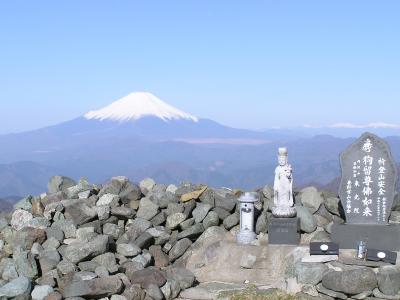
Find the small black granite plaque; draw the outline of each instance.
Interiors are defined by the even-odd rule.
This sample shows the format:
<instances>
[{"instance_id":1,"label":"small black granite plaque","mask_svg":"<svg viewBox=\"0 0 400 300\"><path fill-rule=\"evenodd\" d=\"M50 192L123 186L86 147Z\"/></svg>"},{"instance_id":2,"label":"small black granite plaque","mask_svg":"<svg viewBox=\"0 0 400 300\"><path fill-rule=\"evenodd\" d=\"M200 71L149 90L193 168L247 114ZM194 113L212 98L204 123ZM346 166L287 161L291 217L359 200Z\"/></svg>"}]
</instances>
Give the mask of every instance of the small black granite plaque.
<instances>
[{"instance_id":1,"label":"small black granite plaque","mask_svg":"<svg viewBox=\"0 0 400 300\"><path fill-rule=\"evenodd\" d=\"M310 245L310 255L339 255L339 246L337 243L327 242L311 242Z\"/></svg>"},{"instance_id":2,"label":"small black granite plaque","mask_svg":"<svg viewBox=\"0 0 400 300\"><path fill-rule=\"evenodd\" d=\"M300 241L299 225L299 221L297 217L295 218L271 218L269 222L268 233L268 240L269 244L279 244L294 245L298 245Z\"/></svg>"},{"instance_id":3,"label":"small black granite plaque","mask_svg":"<svg viewBox=\"0 0 400 300\"><path fill-rule=\"evenodd\" d=\"M397 253L395 252L383 250L373 249L367 249L367 255L366 259L370 261L381 261L395 265L396 263L397 257Z\"/></svg>"}]
</instances>

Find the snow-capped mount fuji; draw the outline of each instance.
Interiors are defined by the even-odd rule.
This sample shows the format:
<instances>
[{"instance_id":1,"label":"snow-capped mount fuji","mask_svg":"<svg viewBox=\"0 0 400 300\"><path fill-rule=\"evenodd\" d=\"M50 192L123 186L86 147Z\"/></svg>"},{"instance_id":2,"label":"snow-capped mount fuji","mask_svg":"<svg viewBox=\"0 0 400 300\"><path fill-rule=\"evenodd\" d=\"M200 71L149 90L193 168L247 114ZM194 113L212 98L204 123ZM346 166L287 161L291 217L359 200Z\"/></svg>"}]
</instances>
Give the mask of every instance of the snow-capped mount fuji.
<instances>
[{"instance_id":1,"label":"snow-capped mount fuji","mask_svg":"<svg viewBox=\"0 0 400 300\"><path fill-rule=\"evenodd\" d=\"M89 120L108 120L122 122L131 121L135 121L144 117L148 117L150 116L159 118L164 121L177 120L189 120L194 122L198 122L198 118L188 113L182 111L166 103L150 93L144 92L134 92L124 97L101 109L95 111L91 111L85 114L84 117Z\"/></svg>"},{"instance_id":2,"label":"snow-capped mount fuji","mask_svg":"<svg viewBox=\"0 0 400 300\"><path fill-rule=\"evenodd\" d=\"M103 152L106 145L115 145L118 141L119 147L126 148L133 143L137 145L146 142L154 143L161 142L185 142L193 144L258 144L268 142L271 137L265 133L228 127L211 120L197 117L181 110L161 100L152 94L145 92L136 92L123 97L100 109L90 111L75 119L55 125L28 132L0 136L0 162L11 162L24 160L29 161L44 161L51 157L58 160L61 152L66 159L73 154L75 159L81 159L82 155L86 156L90 151ZM92 148L96 145L96 149Z\"/></svg>"}]
</instances>

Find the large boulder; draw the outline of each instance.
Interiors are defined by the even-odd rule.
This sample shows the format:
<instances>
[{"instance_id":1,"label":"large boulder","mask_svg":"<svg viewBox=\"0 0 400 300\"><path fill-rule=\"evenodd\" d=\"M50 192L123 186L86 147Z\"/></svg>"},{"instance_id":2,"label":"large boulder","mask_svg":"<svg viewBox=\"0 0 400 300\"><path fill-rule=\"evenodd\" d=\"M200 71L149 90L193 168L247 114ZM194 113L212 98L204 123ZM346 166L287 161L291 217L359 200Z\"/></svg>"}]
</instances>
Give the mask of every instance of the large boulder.
<instances>
[{"instance_id":1,"label":"large boulder","mask_svg":"<svg viewBox=\"0 0 400 300\"><path fill-rule=\"evenodd\" d=\"M140 189L143 194L146 195L151 191L156 184L154 180L150 178L145 178L147 179L142 180L139 184Z\"/></svg>"},{"instance_id":2,"label":"large boulder","mask_svg":"<svg viewBox=\"0 0 400 300\"><path fill-rule=\"evenodd\" d=\"M384 266L379 268L379 270L377 274L377 278L379 290L384 294L387 295L397 295L400 290L400 271L398 267L392 266Z\"/></svg>"},{"instance_id":3,"label":"large boulder","mask_svg":"<svg viewBox=\"0 0 400 300\"><path fill-rule=\"evenodd\" d=\"M20 276L22 275L28 278L32 279L38 275L38 271L37 264L32 253L29 251L25 251L21 248L17 248L14 250L13 257L14 262L17 271Z\"/></svg>"},{"instance_id":4,"label":"large boulder","mask_svg":"<svg viewBox=\"0 0 400 300\"><path fill-rule=\"evenodd\" d=\"M35 286L31 294L32 298L32 300L43 300L50 294L54 291L52 287L48 285L39 285Z\"/></svg>"},{"instance_id":5,"label":"large boulder","mask_svg":"<svg viewBox=\"0 0 400 300\"><path fill-rule=\"evenodd\" d=\"M194 218L196 223L198 223L202 222L205 217L206 217L208 213L212 208L212 206L211 205L207 203L203 203L199 202L200 203L197 203L196 207L193 211L192 214Z\"/></svg>"},{"instance_id":6,"label":"large boulder","mask_svg":"<svg viewBox=\"0 0 400 300\"><path fill-rule=\"evenodd\" d=\"M72 297L98 298L111 296L117 294L121 292L123 288L123 284L118 276L109 276L109 277L90 279L92 280L85 280L73 281L65 286L63 291L63 295L65 298Z\"/></svg>"},{"instance_id":7,"label":"large boulder","mask_svg":"<svg viewBox=\"0 0 400 300\"><path fill-rule=\"evenodd\" d=\"M181 212L176 212L178 213L174 213L168 216L166 222L166 226L167 228L172 230L179 226L182 222L186 220L186 216L185 214Z\"/></svg>"},{"instance_id":8,"label":"large boulder","mask_svg":"<svg viewBox=\"0 0 400 300\"><path fill-rule=\"evenodd\" d=\"M235 207L237 203L237 198L233 192L225 189L215 189L214 192L215 206L221 208L222 208L230 212L232 212Z\"/></svg>"},{"instance_id":9,"label":"large boulder","mask_svg":"<svg viewBox=\"0 0 400 300\"><path fill-rule=\"evenodd\" d=\"M365 291L372 291L377 285L377 279L375 274L372 269L364 267L355 269L342 271L333 271L329 272L323 276L322 281L322 285L326 288L334 291L341 292L351 295L355 295L361 293Z\"/></svg>"},{"instance_id":10,"label":"large boulder","mask_svg":"<svg viewBox=\"0 0 400 300\"><path fill-rule=\"evenodd\" d=\"M228 230L232 229L234 226L238 225L240 221L240 214L235 212L226 218L225 219L223 222L224 227Z\"/></svg>"},{"instance_id":11,"label":"large boulder","mask_svg":"<svg viewBox=\"0 0 400 300\"><path fill-rule=\"evenodd\" d=\"M340 216L339 206L340 200L339 198L335 197L328 197L325 201L324 203L326 210L330 212L330 213L335 215Z\"/></svg>"},{"instance_id":12,"label":"large boulder","mask_svg":"<svg viewBox=\"0 0 400 300\"><path fill-rule=\"evenodd\" d=\"M308 208L313 215L317 210L318 210L321 205L323 201L323 198L320 192L314 187L308 187L303 189L302 189L299 194L302 205Z\"/></svg>"},{"instance_id":13,"label":"large boulder","mask_svg":"<svg viewBox=\"0 0 400 300\"><path fill-rule=\"evenodd\" d=\"M195 277L193 273L189 270L184 268L182 268L171 267L166 270L167 274L167 279L169 280L173 280L179 283L181 289L183 290L192 287L195 281Z\"/></svg>"},{"instance_id":14,"label":"large boulder","mask_svg":"<svg viewBox=\"0 0 400 300\"><path fill-rule=\"evenodd\" d=\"M189 238L186 238L179 240L172 248L169 253L169 259L172 263L174 261L184 254L188 248L192 245L192 243Z\"/></svg>"},{"instance_id":15,"label":"large boulder","mask_svg":"<svg viewBox=\"0 0 400 300\"><path fill-rule=\"evenodd\" d=\"M140 200L139 211L138 209L137 216L138 218L142 218L146 220L150 220L159 213L159 206L154 203L148 198L145 197Z\"/></svg>"},{"instance_id":16,"label":"large boulder","mask_svg":"<svg viewBox=\"0 0 400 300\"><path fill-rule=\"evenodd\" d=\"M133 284L138 284L145 288L149 285L151 284L155 284L159 287L163 286L166 282L167 281L163 272L161 272L158 268L152 267L150 267L145 269L137 271L131 274L128 277L132 283Z\"/></svg>"},{"instance_id":17,"label":"large boulder","mask_svg":"<svg viewBox=\"0 0 400 300\"><path fill-rule=\"evenodd\" d=\"M128 178L123 176L119 176L117 177L113 177L110 181L103 185L103 186L99 193L99 198L106 194L113 194L119 196L122 203L126 204L132 201L139 200L142 194L139 186L130 182Z\"/></svg>"},{"instance_id":18,"label":"large boulder","mask_svg":"<svg viewBox=\"0 0 400 300\"><path fill-rule=\"evenodd\" d=\"M302 284L306 284L317 285L322 279L325 274L328 270L328 268L325 264L321 263L304 263L300 262L295 265L296 269L297 281Z\"/></svg>"},{"instance_id":19,"label":"large boulder","mask_svg":"<svg viewBox=\"0 0 400 300\"><path fill-rule=\"evenodd\" d=\"M310 233L316 230L317 226L317 223L315 218L312 214L308 208L301 206L296 206L297 216L300 220L300 228L303 232Z\"/></svg>"},{"instance_id":20,"label":"large boulder","mask_svg":"<svg viewBox=\"0 0 400 300\"><path fill-rule=\"evenodd\" d=\"M17 278L12 280L8 283L0 287L0 297L2 297L11 298L25 295L29 295L29 294L31 287L31 283L29 279L23 276L21 276Z\"/></svg>"},{"instance_id":21,"label":"large boulder","mask_svg":"<svg viewBox=\"0 0 400 300\"><path fill-rule=\"evenodd\" d=\"M92 220L96 217L97 217L97 211L87 205L79 199L80 200L71 200L63 201L63 204L65 208L65 212L64 214L65 218L73 221L76 226L86 223Z\"/></svg>"},{"instance_id":22,"label":"large boulder","mask_svg":"<svg viewBox=\"0 0 400 300\"><path fill-rule=\"evenodd\" d=\"M48 184L48 192L51 194L56 193L61 191L65 191L69 188L75 186L77 183L72 179L68 177L62 176L53 176L50 180Z\"/></svg>"},{"instance_id":23,"label":"large boulder","mask_svg":"<svg viewBox=\"0 0 400 300\"><path fill-rule=\"evenodd\" d=\"M61 253L64 258L75 264L80 262L88 258L96 256L104 253L107 251L109 238L107 235L100 235L87 242L75 242L71 244L60 250Z\"/></svg>"},{"instance_id":24,"label":"large boulder","mask_svg":"<svg viewBox=\"0 0 400 300\"><path fill-rule=\"evenodd\" d=\"M19 209L18 209L13 212L11 220L11 226L16 230L20 230L23 228L28 226L29 222L33 219L33 215L29 212L25 210Z\"/></svg>"},{"instance_id":25,"label":"large boulder","mask_svg":"<svg viewBox=\"0 0 400 300\"><path fill-rule=\"evenodd\" d=\"M218 226L219 224L219 218L218 214L214 211L209 211L206 217L204 218L203 223L204 229L206 229L213 226Z\"/></svg>"}]
</instances>

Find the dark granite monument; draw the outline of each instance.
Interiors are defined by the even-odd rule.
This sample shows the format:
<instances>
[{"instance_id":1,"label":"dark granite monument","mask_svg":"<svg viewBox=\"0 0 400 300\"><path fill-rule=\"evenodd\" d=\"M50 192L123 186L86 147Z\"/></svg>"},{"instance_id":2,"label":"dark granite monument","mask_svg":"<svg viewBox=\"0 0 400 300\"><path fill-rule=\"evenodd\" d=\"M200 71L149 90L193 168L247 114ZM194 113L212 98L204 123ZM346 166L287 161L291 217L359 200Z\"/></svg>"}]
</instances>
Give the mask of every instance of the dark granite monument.
<instances>
[{"instance_id":1,"label":"dark granite monument","mask_svg":"<svg viewBox=\"0 0 400 300\"><path fill-rule=\"evenodd\" d=\"M364 133L355 143L350 146L341 154L340 159L342 174L339 191L339 195L345 215L345 224L341 225L335 224L332 229L332 240L340 245L341 248L356 248L358 242L362 240L366 242L369 247L381 249L396 250L400 250L400 226L393 225L389 225L388 222L396 190L397 174L396 164L391 154L388 144L382 139L377 136L370 133Z\"/></svg>"}]
</instances>

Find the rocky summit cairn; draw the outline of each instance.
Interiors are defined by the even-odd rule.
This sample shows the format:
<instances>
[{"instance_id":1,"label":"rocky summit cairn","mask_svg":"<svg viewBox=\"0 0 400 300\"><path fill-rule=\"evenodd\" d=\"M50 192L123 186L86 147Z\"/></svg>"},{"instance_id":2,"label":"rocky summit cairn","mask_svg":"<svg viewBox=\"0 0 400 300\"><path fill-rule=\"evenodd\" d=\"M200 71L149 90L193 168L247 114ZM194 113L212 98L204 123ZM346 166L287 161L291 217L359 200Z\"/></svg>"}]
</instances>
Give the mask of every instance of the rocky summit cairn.
<instances>
[{"instance_id":1,"label":"rocky summit cairn","mask_svg":"<svg viewBox=\"0 0 400 300\"><path fill-rule=\"evenodd\" d=\"M67 299L71 300L92 299L126 300L199 299L215 299L222 294L227 295L251 287L256 287L254 293L266 296L275 293L276 289L294 294L300 299L345 299L349 297L356 299L399 299L400 273L399 268L380 262L367 262L354 259L356 250L347 250L338 255L309 256L309 243L316 241L330 241L331 226L344 222L344 217L337 194L310 187L293 192L301 231L301 242L299 246L270 246L268 241L269 221L272 217L273 191L269 186L254 191L258 196L254 206L254 220L256 239L249 245L237 245L235 238L240 229L240 191L215 188L185 182L178 186L159 184L151 179L146 179L137 184L131 182L125 177L115 177L103 185L93 185L84 180L76 182L61 175L50 179L47 193L37 196L24 198L15 205L15 210L10 216L0 217L0 299ZM392 211L389 221L400 223L399 211ZM400 211L399 200L396 195L393 208Z\"/></svg>"}]
</instances>

